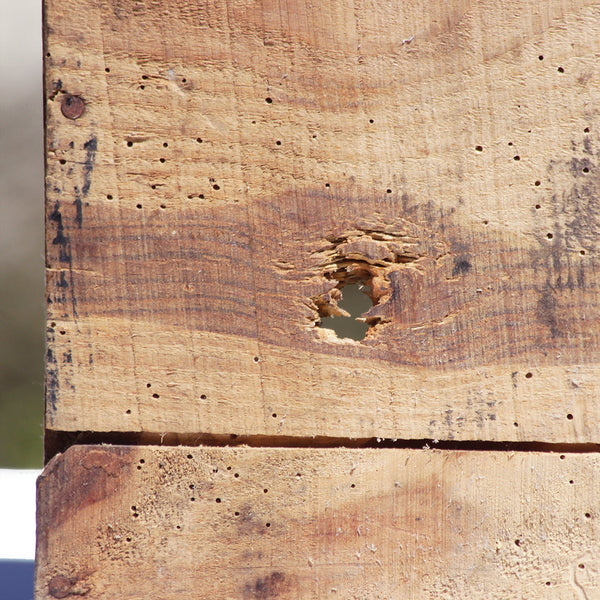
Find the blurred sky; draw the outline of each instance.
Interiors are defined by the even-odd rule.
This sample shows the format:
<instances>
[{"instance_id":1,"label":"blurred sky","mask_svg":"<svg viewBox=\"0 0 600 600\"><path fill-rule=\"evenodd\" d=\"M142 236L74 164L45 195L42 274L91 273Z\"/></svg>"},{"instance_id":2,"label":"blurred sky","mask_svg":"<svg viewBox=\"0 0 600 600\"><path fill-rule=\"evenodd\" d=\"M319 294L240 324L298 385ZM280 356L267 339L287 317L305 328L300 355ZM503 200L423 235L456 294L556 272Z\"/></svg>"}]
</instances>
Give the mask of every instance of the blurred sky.
<instances>
[{"instance_id":1,"label":"blurred sky","mask_svg":"<svg viewBox=\"0 0 600 600\"><path fill-rule=\"evenodd\" d=\"M0 80L3 84L0 93L0 433L0 467L39 467L42 463L44 318L43 273L43 142L42 107L42 45L41 0L0 0Z\"/></svg>"}]
</instances>

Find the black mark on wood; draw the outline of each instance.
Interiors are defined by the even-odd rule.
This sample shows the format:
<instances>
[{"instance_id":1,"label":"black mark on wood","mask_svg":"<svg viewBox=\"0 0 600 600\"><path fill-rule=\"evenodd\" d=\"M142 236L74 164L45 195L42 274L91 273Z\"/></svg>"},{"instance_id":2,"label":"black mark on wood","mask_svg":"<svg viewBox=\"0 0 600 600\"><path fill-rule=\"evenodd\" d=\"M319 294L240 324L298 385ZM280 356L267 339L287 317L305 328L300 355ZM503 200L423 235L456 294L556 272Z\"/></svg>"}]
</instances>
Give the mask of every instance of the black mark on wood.
<instances>
[{"instance_id":1,"label":"black mark on wood","mask_svg":"<svg viewBox=\"0 0 600 600\"><path fill-rule=\"evenodd\" d=\"M463 275L469 272L472 266L470 262L466 258L461 256L456 258L454 262L454 267L452 272L452 276Z\"/></svg>"}]
</instances>

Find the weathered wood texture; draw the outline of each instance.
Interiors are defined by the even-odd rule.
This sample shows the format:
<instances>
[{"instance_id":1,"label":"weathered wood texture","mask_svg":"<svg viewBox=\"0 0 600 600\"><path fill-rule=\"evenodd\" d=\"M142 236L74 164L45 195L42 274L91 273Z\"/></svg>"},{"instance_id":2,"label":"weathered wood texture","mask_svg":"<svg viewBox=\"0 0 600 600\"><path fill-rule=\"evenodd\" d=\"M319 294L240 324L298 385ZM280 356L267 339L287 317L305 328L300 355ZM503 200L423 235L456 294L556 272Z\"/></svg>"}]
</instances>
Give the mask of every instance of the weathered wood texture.
<instances>
[{"instance_id":1,"label":"weathered wood texture","mask_svg":"<svg viewBox=\"0 0 600 600\"><path fill-rule=\"evenodd\" d=\"M599 194L600 2L571 0L320 2L289 1L241 2L46 0L46 53L48 332L47 428L58 432L75 430L497 440L600 441ZM320 315L336 309L327 294L341 280L371 282L375 304L366 317L372 326L364 341L341 340L316 325Z\"/></svg>"},{"instance_id":2,"label":"weathered wood texture","mask_svg":"<svg viewBox=\"0 0 600 600\"><path fill-rule=\"evenodd\" d=\"M600 502L595 482L600 476L600 461L597 455L433 451L427 450L269 449L234 449L75 446L49 463L39 483L37 600L83 596L86 600L155 598L300 599L316 598L395 599L591 599L600 597Z\"/></svg>"}]
</instances>

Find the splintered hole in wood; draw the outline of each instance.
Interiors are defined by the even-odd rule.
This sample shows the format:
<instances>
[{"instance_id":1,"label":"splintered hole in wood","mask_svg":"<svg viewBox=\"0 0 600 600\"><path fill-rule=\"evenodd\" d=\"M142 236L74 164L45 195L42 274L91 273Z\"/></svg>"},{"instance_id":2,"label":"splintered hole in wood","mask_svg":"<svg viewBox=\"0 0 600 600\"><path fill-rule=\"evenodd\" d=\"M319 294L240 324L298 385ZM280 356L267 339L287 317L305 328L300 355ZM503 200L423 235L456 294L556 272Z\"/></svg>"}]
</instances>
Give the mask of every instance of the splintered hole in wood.
<instances>
[{"instance_id":1,"label":"splintered hole in wood","mask_svg":"<svg viewBox=\"0 0 600 600\"><path fill-rule=\"evenodd\" d=\"M371 290L371 288L363 283L354 283L356 284L342 285L337 287L328 294L340 295L337 304L340 314L336 315L322 316L320 311L319 313L321 317L317 326L333 330L338 337L343 338L348 338L359 341L364 339L370 326L365 321L361 315L367 311L374 305L368 295ZM336 289L338 294L333 294Z\"/></svg>"},{"instance_id":2,"label":"splintered hole in wood","mask_svg":"<svg viewBox=\"0 0 600 600\"><path fill-rule=\"evenodd\" d=\"M418 259L420 254L411 249L414 245L414 238L398 231L392 233L367 229L349 231L345 234L326 237L328 244L314 254L321 262L315 270L320 273L324 285L321 292L310 297L310 304L315 311L313 324L319 328L333 331L340 340L353 341L362 341L380 326L390 321L389 315L379 309L391 300L393 294L390 275Z\"/></svg>"}]
</instances>

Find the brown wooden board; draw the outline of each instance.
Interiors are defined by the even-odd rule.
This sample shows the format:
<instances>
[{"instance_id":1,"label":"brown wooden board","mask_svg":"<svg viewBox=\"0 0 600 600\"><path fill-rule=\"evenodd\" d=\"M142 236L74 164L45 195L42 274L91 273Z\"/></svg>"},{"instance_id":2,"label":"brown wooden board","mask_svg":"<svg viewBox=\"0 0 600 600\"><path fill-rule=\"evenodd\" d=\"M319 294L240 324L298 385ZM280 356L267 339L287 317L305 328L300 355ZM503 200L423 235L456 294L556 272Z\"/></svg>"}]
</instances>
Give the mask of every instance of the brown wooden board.
<instances>
[{"instance_id":1,"label":"brown wooden board","mask_svg":"<svg viewBox=\"0 0 600 600\"><path fill-rule=\"evenodd\" d=\"M38 483L37 599L71 598L136 600L141 598L186 599L397 599L592 599L600 596L600 504L596 482L600 476L600 457L587 454L389 450L75 446L50 461Z\"/></svg>"},{"instance_id":2,"label":"brown wooden board","mask_svg":"<svg viewBox=\"0 0 600 600\"><path fill-rule=\"evenodd\" d=\"M45 0L45 94L46 98L48 351L46 427L50 431L110 431L482 440L600 441L599 364L600 99L600 3L570 0L318 2L257 2ZM335 312L340 286L369 283L374 306L363 316L371 326L364 341L344 339L317 325L321 317Z\"/></svg>"}]
</instances>

